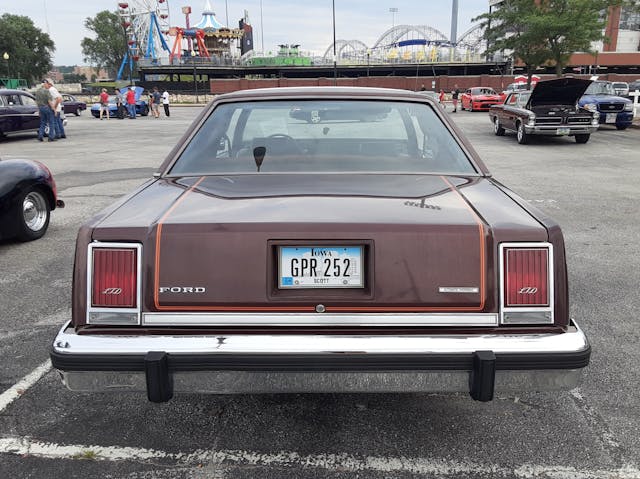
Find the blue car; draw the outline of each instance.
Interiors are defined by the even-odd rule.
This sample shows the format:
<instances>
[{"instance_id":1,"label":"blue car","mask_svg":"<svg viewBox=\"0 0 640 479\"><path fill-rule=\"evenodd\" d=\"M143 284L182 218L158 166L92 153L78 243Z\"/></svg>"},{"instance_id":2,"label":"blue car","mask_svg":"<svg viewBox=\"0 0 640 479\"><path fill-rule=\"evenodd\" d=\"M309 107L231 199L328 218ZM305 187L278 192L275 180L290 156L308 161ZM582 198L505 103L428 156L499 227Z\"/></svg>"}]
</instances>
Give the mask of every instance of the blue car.
<instances>
[{"instance_id":1,"label":"blue car","mask_svg":"<svg viewBox=\"0 0 640 479\"><path fill-rule=\"evenodd\" d=\"M615 125L618 130L624 130L632 124L633 114L633 104L631 100L616 95L611 82L603 81L593 81L579 101L579 106L583 107L590 110L599 112L599 124Z\"/></svg>"},{"instance_id":2,"label":"blue car","mask_svg":"<svg viewBox=\"0 0 640 479\"><path fill-rule=\"evenodd\" d=\"M136 110L137 115L146 116L149 114L149 107L146 101L141 99L144 89L143 87L135 86ZM108 101L109 115L113 118L118 116L118 108L116 102L116 95L110 95ZM100 114L100 103L95 103L91 108L91 113L95 118L99 118ZM121 89L126 99L126 91L129 87ZM127 116L126 105L124 115Z\"/></svg>"}]
</instances>

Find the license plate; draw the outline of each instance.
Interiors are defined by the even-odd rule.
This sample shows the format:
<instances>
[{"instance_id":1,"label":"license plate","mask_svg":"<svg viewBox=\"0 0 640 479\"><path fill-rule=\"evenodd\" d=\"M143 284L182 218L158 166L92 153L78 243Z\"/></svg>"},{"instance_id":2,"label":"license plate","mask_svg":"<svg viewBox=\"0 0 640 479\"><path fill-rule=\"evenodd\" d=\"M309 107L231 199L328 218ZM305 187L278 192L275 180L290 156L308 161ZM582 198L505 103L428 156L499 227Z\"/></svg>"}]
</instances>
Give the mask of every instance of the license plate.
<instances>
[{"instance_id":1,"label":"license plate","mask_svg":"<svg viewBox=\"0 0 640 479\"><path fill-rule=\"evenodd\" d=\"M557 135L568 135L570 132L570 128L566 127L559 127L561 128L557 128Z\"/></svg>"},{"instance_id":2,"label":"license plate","mask_svg":"<svg viewBox=\"0 0 640 479\"><path fill-rule=\"evenodd\" d=\"M304 288L363 288L363 246L308 246L289 247L281 246L279 250L279 272L278 287L287 289Z\"/></svg>"},{"instance_id":3,"label":"license plate","mask_svg":"<svg viewBox=\"0 0 640 479\"><path fill-rule=\"evenodd\" d=\"M607 113L606 116L606 120L605 118L606 123L616 123L617 117L617 113Z\"/></svg>"}]
</instances>

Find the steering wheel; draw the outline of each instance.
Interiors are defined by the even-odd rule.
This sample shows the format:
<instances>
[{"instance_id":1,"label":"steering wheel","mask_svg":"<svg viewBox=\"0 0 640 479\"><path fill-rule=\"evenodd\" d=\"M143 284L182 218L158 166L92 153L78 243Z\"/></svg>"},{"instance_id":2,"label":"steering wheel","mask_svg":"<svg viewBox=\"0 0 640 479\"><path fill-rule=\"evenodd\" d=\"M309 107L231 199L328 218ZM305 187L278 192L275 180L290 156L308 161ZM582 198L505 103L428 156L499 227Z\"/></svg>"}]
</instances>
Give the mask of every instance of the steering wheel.
<instances>
[{"instance_id":1,"label":"steering wheel","mask_svg":"<svg viewBox=\"0 0 640 479\"><path fill-rule=\"evenodd\" d=\"M266 137L267 141L267 152L270 152L274 154L291 154L289 153L303 154L304 152L295 139L288 134L280 133L275 133Z\"/></svg>"}]
</instances>

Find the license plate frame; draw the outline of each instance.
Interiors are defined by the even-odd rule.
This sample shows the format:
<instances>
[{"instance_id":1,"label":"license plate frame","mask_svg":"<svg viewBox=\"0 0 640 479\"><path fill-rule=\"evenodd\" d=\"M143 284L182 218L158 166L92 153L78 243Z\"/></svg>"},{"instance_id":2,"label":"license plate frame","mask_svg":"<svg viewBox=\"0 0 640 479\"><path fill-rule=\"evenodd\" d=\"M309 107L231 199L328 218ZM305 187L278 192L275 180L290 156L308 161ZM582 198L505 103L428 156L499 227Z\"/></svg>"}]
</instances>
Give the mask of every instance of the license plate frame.
<instances>
[{"instance_id":1,"label":"license plate frame","mask_svg":"<svg viewBox=\"0 0 640 479\"><path fill-rule=\"evenodd\" d=\"M313 289L365 289L364 245L337 245L314 245L278 246L277 262L278 288L286 290Z\"/></svg>"},{"instance_id":2,"label":"license plate frame","mask_svg":"<svg viewBox=\"0 0 640 479\"><path fill-rule=\"evenodd\" d=\"M556 134L559 135L569 135L570 133L570 128L568 127L558 127L556 131Z\"/></svg>"},{"instance_id":3,"label":"license plate frame","mask_svg":"<svg viewBox=\"0 0 640 479\"><path fill-rule=\"evenodd\" d=\"M617 113L606 113L605 122L608 124L616 123L617 119Z\"/></svg>"}]
</instances>

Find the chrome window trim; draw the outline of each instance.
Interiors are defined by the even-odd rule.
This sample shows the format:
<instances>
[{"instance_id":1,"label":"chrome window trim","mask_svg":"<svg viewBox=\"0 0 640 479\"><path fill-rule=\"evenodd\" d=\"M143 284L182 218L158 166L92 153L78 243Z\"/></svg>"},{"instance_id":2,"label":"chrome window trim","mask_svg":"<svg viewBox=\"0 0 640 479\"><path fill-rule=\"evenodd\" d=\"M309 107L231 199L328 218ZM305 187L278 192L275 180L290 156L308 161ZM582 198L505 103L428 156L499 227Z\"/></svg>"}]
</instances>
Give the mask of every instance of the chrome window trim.
<instances>
[{"instance_id":1,"label":"chrome window trim","mask_svg":"<svg viewBox=\"0 0 640 479\"><path fill-rule=\"evenodd\" d=\"M142 245L138 243L93 242L88 245L87 252L87 267L86 290L86 314L85 319L87 324L92 324L90 320L91 313L135 313L137 316L137 321L134 325L140 325L141 321L142 272ZM91 303L92 295L93 261L93 248L128 249L136 249L137 265L136 300L137 308L115 308L93 307ZM104 322L98 323L104 325Z\"/></svg>"},{"instance_id":2,"label":"chrome window trim","mask_svg":"<svg viewBox=\"0 0 640 479\"><path fill-rule=\"evenodd\" d=\"M554 290L555 286L554 277L554 265L553 244L546 242L509 242L499 244L499 258L500 308L500 324L511 324L505 321L505 313L514 312L548 312L550 320L546 322L536 322L531 324L554 324L554 309L555 301ZM547 267L549 278L549 304L529 307L505 307L506 301L504 294L505 280L504 250L508 248L529 249L548 249L547 262Z\"/></svg>"}]
</instances>

